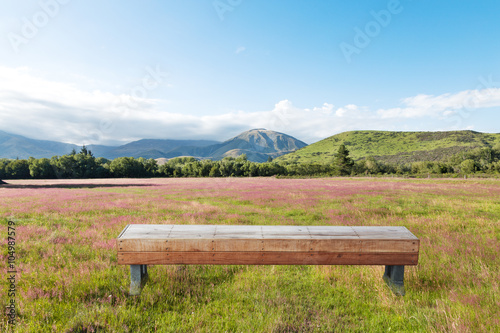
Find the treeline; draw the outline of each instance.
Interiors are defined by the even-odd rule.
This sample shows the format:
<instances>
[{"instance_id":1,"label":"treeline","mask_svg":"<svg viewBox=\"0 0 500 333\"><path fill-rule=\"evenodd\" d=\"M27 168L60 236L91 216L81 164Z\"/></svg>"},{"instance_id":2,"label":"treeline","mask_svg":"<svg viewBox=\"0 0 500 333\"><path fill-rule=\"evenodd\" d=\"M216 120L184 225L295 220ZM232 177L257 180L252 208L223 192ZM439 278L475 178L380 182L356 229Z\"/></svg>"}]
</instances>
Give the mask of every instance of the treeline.
<instances>
[{"instance_id":1,"label":"treeline","mask_svg":"<svg viewBox=\"0 0 500 333\"><path fill-rule=\"evenodd\" d=\"M36 159L35 158L10 160L6 159L0 159L0 179L17 179L94 178L130 178L153 177L237 177L280 176L323 175L345 175L350 174L353 163L351 159L347 157L349 151L345 150L345 157L340 158L340 153L338 167L331 165L284 165L270 161L265 163L259 163L248 161L246 155L242 155L236 158L228 157L218 161L206 160L198 160L192 157L182 157L170 159L164 164L160 165L153 159L122 157L110 160L101 157L97 158L84 146L78 154L74 151L67 155Z\"/></svg>"},{"instance_id":2,"label":"treeline","mask_svg":"<svg viewBox=\"0 0 500 333\"><path fill-rule=\"evenodd\" d=\"M323 164L306 163L294 164L286 164L273 162L259 163L248 161L244 154L236 158L227 157L219 161L205 160L198 160L192 157L182 157L170 159L164 165L158 165L157 161L153 159L122 157L110 160L101 157L97 158L84 146L78 154L74 151L67 155L36 159L35 158L10 160L6 159L0 159L0 179L30 179L81 178L129 178L152 177L245 177L268 176L323 176L388 175L392 174L405 175L451 174L458 175L479 173L500 174L500 147L476 149L451 156L446 162L417 162L402 164L383 163L371 157L354 162L349 156L349 152L342 144L334 159Z\"/></svg>"},{"instance_id":3,"label":"treeline","mask_svg":"<svg viewBox=\"0 0 500 333\"><path fill-rule=\"evenodd\" d=\"M158 165L154 159L146 160L142 158L137 159L126 157L109 160L101 157L97 158L93 156L92 152L84 146L78 154L74 149L69 155L55 156L50 159L46 158L34 159L36 158L10 160L6 159L0 159L0 179L27 179L32 178L36 179L79 178L146 177L153 177L157 173Z\"/></svg>"},{"instance_id":4,"label":"treeline","mask_svg":"<svg viewBox=\"0 0 500 333\"><path fill-rule=\"evenodd\" d=\"M477 148L467 151L458 153L451 156L446 161L426 161L397 164L380 162L371 157L358 161L355 165L354 173L359 174L363 173L368 174L397 174L416 175L435 174L442 175L446 174L450 175L485 174L500 174L500 145L497 145L493 148Z\"/></svg>"},{"instance_id":5,"label":"treeline","mask_svg":"<svg viewBox=\"0 0 500 333\"><path fill-rule=\"evenodd\" d=\"M183 157L171 159L161 166L153 159L122 157L110 160L101 157L97 158L84 146L78 154L74 151L67 155L36 159L35 158L10 160L6 159L0 159L0 179L22 179L91 178L133 178L156 177L233 177L286 175L286 168L276 163L257 163L248 161L245 155L235 158L227 157L220 161L204 160L200 161L192 157Z\"/></svg>"}]
</instances>

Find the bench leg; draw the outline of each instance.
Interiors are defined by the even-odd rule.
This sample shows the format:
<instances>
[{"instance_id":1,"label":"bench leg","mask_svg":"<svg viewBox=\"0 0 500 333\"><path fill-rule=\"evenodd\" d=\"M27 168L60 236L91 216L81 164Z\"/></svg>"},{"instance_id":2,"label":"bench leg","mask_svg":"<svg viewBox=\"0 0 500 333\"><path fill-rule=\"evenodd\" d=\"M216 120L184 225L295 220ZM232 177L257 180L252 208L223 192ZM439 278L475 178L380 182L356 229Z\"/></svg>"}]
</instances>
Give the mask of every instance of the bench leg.
<instances>
[{"instance_id":1,"label":"bench leg","mask_svg":"<svg viewBox=\"0 0 500 333\"><path fill-rule=\"evenodd\" d=\"M130 265L131 278L130 291L130 296L136 296L140 295L142 289L148 280L147 265Z\"/></svg>"},{"instance_id":2,"label":"bench leg","mask_svg":"<svg viewBox=\"0 0 500 333\"><path fill-rule=\"evenodd\" d=\"M392 266L388 264L385 268L385 272L383 278L386 283L396 296L405 296L404 281L404 266L400 266L396 265Z\"/></svg>"}]
</instances>

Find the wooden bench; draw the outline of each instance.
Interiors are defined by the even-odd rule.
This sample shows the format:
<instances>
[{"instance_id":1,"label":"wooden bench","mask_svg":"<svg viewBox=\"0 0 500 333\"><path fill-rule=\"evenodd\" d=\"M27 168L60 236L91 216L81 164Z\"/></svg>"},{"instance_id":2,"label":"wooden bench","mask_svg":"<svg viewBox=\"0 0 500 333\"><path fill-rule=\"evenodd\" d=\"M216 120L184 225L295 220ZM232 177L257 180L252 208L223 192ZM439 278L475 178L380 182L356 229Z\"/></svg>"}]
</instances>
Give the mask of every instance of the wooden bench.
<instances>
[{"instance_id":1,"label":"wooden bench","mask_svg":"<svg viewBox=\"0 0 500 333\"><path fill-rule=\"evenodd\" d=\"M336 226L257 226L235 225L140 225L134 224L126 227L117 238L118 264L130 265L131 278L130 295L139 295L148 278L147 265L202 264L229 265L385 265L385 273L382 277L396 295L404 295L404 265L418 265L419 239L404 227Z\"/></svg>"}]
</instances>

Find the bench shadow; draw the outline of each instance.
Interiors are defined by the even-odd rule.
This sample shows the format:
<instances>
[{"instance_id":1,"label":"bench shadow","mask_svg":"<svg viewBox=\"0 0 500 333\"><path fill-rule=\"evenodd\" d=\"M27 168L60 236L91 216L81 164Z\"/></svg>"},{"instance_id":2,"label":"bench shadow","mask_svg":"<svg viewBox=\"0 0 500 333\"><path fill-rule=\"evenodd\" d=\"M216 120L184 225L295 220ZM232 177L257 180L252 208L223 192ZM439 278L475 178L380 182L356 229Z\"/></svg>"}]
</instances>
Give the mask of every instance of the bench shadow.
<instances>
[{"instance_id":1,"label":"bench shadow","mask_svg":"<svg viewBox=\"0 0 500 333\"><path fill-rule=\"evenodd\" d=\"M86 188L90 189L95 188L105 188L128 187L145 187L154 186L154 184L47 184L43 185L29 184L24 185L16 184L11 184L7 183L7 184L0 185L0 190L1 188L22 189L41 189L45 188L78 189L82 189Z\"/></svg>"}]
</instances>

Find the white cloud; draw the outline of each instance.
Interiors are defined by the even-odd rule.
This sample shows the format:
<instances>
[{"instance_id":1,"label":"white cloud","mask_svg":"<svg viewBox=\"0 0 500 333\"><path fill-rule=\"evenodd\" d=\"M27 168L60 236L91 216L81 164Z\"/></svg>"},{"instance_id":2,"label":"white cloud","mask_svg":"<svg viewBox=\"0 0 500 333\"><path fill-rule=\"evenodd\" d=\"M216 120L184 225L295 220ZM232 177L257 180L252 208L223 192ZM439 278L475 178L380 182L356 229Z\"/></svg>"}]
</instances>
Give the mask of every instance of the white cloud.
<instances>
[{"instance_id":1,"label":"white cloud","mask_svg":"<svg viewBox=\"0 0 500 333\"><path fill-rule=\"evenodd\" d=\"M246 49L245 47L241 46L239 47L235 50L236 55L237 54L239 54L245 51Z\"/></svg>"},{"instance_id":2,"label":"white cloud","mask_svg":"<svg viewBox=\"0 0 500 333\"><path fill-rule=\"evenodd\" d=\"M462 91L454 94L445 94L437 96L427 95L422 94L412 97L406 98L402 100L403 107L377 110L377 114L383 118L405 118L430 117L441 117L450 115L461 109L472 110L484 108L500 106L500 88L487 88L483 89L479 89Z\"/></svg>"},{"instance_id":3,"label":"white cloud","mask_svg":"<svg viewBox=\"0 0 500 333\"><path fill-rule=\"evenodd\" d=\"M337 117L343 117L347 116L352 117L359 117L365 110L366 112L366 108L361 108L356 105L352 104L349 104L345 106L337 109L335 113Z\"/></svg>"},{"instance_id":4,"label":"white cloud","mask_svg":"<svg viewBox=\"0 0 500 333\"><path fill-rule=\"evenodd\" d=\"M310 143L343 131L361 129L398 130L421 130L413 119L450 119L463 108L473 109L500 106L500 89L493 88L472 90L436 96L420 95L403 99L400 107L372 111L367 107L350 104L336 108L327 102L318 107L298 108L289 100L278 101L271 110L251 111L237 110L223 114L199 116L169 112L165 101L125 94L120 95L101 91L84 91L71 84L51 81L32 75L27 68L10 68L0 67L0 130L23 135L38 139L54 140L79 144L117 144L145 138L198 139L209 139L224 140L252 128L265 128L286 133ZM444 122L435 126L450 128L450 124Z\"/></svg>"},{"instance_id":5,"label":"white cloud","mask_svg":"<svg viewBox=\"0 0 500 333\"><path fill-rule=\"evenodd\" d=\"M304 109L307 111L320 112L326 114L331 114L333 110L334 106L333 104L325 103L320 107L314 107L312 110L308 109Z\"/></svg>"}]
</instances>

